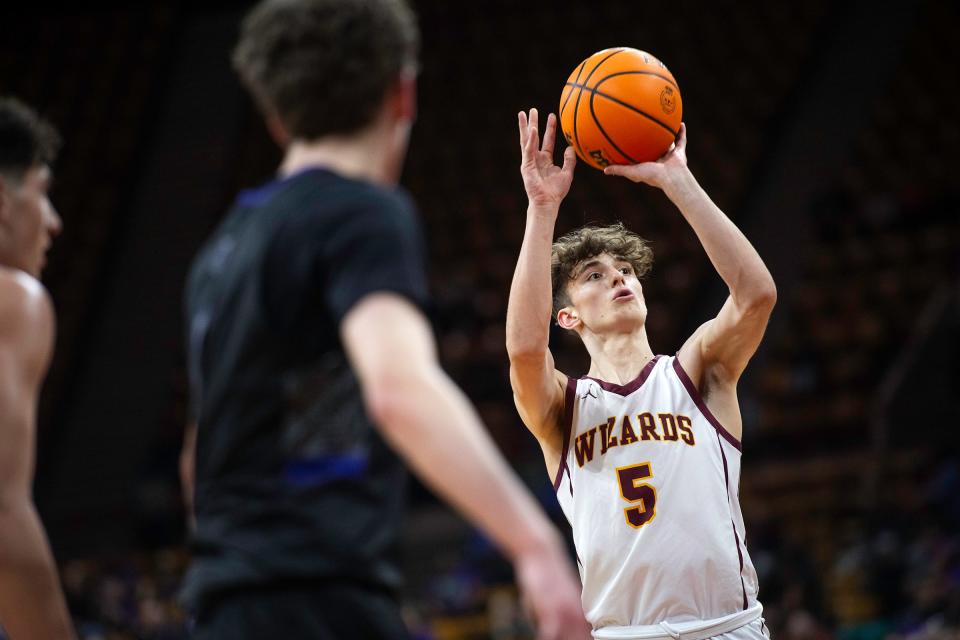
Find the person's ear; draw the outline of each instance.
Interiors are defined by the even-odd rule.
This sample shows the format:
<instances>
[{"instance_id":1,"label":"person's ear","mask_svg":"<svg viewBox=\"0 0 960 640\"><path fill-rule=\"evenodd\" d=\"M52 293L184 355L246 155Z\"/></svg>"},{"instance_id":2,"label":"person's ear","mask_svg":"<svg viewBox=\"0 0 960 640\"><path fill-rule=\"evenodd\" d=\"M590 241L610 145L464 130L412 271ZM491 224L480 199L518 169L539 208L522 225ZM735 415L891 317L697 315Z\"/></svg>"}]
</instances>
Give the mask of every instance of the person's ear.
<instances>
[{"instance_id":1,"label":"person's ear","mask_svg":"<svg viewBox=\"0 0 960 640\"><path fill-rule=\"evenodd\" d=\"M0 222L6 222L9 218L12 206L10 186L7 178L1 175L0 176Z\"/></svg>"},{"instance_id":2,"label":"person's ear","mask_svg":"<svg viewBox=\"0 0 960 640\"><path fill-rule=\"evenodd\" d=\"M387 95L387 103L390 114L394 119L412 123L416 120L417 112L417 81L415 72L411 70L403 70Z\"/></svg>"},{"instance_id":3,"label":"person's ear","mask_svg":"<svg viewBox=\"0 0 960 640\"><path fill-rule=\"evenodd\" d=\"M266 113L266 126L271 137L278 146L282 149L286 149L292 140L289 132L275 111L271 110Z\"/></svg>"},{"instance_id":4,"label":"person's ear","mask_svg":"<svg viewBox=\"0 0 960 640\"><path fill-rule=\"evenodd\" d=\"M559 310L557 314L557 323L561 328L569 330L575 330L581 323L579 315L577 311L574 307L568 306Z\"/></svg>"}]
</instances>

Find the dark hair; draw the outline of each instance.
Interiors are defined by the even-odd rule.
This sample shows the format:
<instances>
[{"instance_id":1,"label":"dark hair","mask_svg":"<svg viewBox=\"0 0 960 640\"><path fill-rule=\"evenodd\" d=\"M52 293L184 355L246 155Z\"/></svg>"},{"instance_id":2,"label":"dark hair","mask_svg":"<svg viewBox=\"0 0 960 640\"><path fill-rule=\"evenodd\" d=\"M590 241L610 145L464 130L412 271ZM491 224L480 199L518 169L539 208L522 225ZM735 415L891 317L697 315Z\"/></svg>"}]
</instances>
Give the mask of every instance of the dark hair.
<instances>
[{"instance_id":1,"label":"dark hair","mask_svg":"<svg viewBox=\"0 0 960 640\"><path fill-rule=\"evenodd\" d=\"M10 97L0 97L0 171L18 180L32 167L43 164L53 164L61 143L60 136L51 124L38 116L35 111L17 99Z\"/></svg>"},{"instance_id":2,"label":"dark hair","mask_svg":"<svg viewBox=\"0 0 960 640\"><path fill-rule=\"evenodd\" d=\"M328 135L354 133L372 121L389 87L406 67L415 67L419 45L419 35L414 14L403 0L263 0L243 20L240 39L233 53L233 66L263 111L276 115L293 138L312 140Z\"/></svg>"},{"instance_id":3,"label":"dark hair","mask_svg":"<svg viewBox=\"0 0 960 640\"><path fill-rule=\"evenodd\" d=\"M568 283L578 275L575 271L576 267L585 260L605 253L631 264L637 277L641 278L649 272L653 263L653 252L646 240L625 228L621 222L607 226L586 226L567 233L558 239L552 246L551 259L551 275L553 294L553 316L561 309L571 303L567 289Z\"/></svg>"}]
</instances>

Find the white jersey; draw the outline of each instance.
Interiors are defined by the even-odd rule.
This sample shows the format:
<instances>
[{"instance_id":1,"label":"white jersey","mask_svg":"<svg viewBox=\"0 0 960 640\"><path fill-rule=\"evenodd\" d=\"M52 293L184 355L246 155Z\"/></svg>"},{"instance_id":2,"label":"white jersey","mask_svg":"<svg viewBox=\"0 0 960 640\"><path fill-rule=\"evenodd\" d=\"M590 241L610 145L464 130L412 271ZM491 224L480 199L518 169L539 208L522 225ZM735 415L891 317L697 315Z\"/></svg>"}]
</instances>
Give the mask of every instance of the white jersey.
<instances>
[{"instance_id":1,"label":"white jersey","mask_svg":"<svg viewBox=\"0 0 960 640\"><path fill-rule=\"evenodd\" d=\"M584 610L596 637L626 637L633 628L711 620L753 610L760 616L757 577L746 548L744 525L738 499L741 445L710 412L676 357L656 356L631 384L617 385L587 377L568 380L564 414L565 443L555 483L558 500L571 525L581 571Z\"/></svg>"}]
</instances>

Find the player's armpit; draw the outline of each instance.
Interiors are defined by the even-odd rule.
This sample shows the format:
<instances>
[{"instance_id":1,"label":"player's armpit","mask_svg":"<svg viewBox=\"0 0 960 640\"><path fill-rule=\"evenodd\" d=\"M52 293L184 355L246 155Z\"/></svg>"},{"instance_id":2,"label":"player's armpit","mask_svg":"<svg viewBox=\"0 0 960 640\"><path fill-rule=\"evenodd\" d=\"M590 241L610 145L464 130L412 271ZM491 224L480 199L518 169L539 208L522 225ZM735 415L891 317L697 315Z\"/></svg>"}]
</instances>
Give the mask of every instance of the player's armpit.
<instances>
[{"instance_id":1,"label":"player's armpit","mask_svg":"<svg viewBox=\"0 0 960 640\"><path fill-rule=\"evenodd\" d=\"M194 507L195 479L196 450L197 432L198 426L196 421L190 421L186 426L183 443L179 459L179 473L181 485L181 493L188 524L192 530L195 524Z\"/></svg>"}]
</instances>

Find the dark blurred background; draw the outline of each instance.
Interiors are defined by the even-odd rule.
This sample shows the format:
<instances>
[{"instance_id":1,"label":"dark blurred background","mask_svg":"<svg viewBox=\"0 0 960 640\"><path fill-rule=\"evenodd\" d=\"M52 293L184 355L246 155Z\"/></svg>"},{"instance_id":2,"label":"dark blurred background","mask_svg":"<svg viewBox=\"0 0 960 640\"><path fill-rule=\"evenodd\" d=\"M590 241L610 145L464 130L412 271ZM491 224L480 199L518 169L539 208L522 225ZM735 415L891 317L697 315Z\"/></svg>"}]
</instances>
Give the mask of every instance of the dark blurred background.
<instances>
[{"instance_id":1,"label":"dark blurred background","mask_svg":"<svg viewBox=\"0 0 960 640\"><path fill-rule=\"evenodd\" d=\"M420 111L403 182L419 202L429 241L436 327L444 364L473 399L502 449L565 530L538 448L517 417L510 397L503 325L510 278L523 232L525 201L518 170L516 112L532 106L555 111L568 72L593 51L622 44L648 50L668 64L682 90L690 164L707 191L753 241L778 281L779 303L762 347L740 387L745 443L741 496L768 625L776 638L956 638L960 636L960 251L957 150L960 144L960 19L957 2L736 2L547 2L416 0L423 37ZM20 96L58 125L66 142L57 165L54 200L65 222L45 275L60 317L57 353L43 394L36 494L83 638L184 638L185 617L173 600L186 561L184 516L176 473L186 397L180 297L189 260L241 189L270 179L281 157L230 69L228 57L247 3L196 3L150 0L136 5L4 6L0 11L0 93ZM414 487L404 544L409 622L423 638L527 638L508 566L483 538L421 488ZM588 222L622 222L652 240L657 263L645 286L650 311L648 330L655 351L669 354L718 309L726 292L690 229L661 193L580 166L557 225L560 232ZM577 338L556 333L551 342L561 370L580 376L589 364Z\"/></svg>"}]
</instances>

